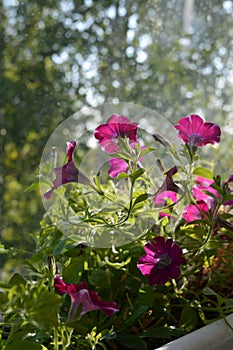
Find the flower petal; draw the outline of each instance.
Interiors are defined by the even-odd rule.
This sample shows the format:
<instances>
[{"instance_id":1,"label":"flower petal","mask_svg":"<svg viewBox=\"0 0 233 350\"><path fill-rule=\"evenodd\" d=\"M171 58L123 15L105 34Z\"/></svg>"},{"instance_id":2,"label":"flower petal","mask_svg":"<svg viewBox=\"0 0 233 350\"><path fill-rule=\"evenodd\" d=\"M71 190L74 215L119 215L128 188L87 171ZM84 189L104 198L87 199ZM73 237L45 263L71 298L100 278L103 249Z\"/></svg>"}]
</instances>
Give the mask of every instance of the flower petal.
<instances>
[{"instance_id":1,"label":"flower petal","mask_svg":"<svg viewBox=\"0 0 233 350\"><path fill-rule=\"evenodd\" d=\"M148 278L148 281L150 285L163 285L168 281L169 277L169 273L168 269L160 269L155 266L151 271L151 272Z\"/></svg>"},{"instance_id":2,"label":"flower petal","mask_svg":"<svg viewBox=\"0 0 233 350\"><path fill-rule=\"evenodd\" d=\"M140 270L143 275L148 275L152 272L151 271L155 265L158 261L158 259L156 259L153 257L149 255L146 255L142 257L138 260L137 266Z\"/></svg>"},{"instance_id":3,"label":"flower petal","mask_svg":"<svg viewBox=\"0 0 233 350\"><path fill-rule=\"evenodd\" d=\"M109 162L111 167L110 166L109 172L108 172L111 177L116 178L119 174L123 172L127 172L128 170L128 164L125 160L117 158L111 158Z\"/></svg>"}]
</instances>

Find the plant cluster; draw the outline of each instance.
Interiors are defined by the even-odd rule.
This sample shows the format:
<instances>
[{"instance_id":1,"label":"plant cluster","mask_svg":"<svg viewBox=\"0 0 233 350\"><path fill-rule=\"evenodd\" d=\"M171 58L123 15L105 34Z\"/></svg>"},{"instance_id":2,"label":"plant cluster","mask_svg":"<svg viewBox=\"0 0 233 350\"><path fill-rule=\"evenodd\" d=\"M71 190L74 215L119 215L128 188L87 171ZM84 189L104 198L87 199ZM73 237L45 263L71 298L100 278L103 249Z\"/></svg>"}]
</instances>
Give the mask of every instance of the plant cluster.
<instances>
[{"instance_id":1,"label":"plant cluster","mask_svg":"<svg viewBox=\"0 0 233 350\"><path fill-rule=\"evenodd\" d=\"M10 350L33 349L49 350L70 349L154 349L167 342L217 319L222 318L233 311L232 281L233 263L232 259L233 219L233 193L232 189L233 175L214 175L210 169L200 166L199 149L209 144L219 144L222 131L217 124L206 122L198 115L192 114L180 119L175 128L182 143L178 150L170 140L157 133L153 135L154 146L149 145L139 136L140 126L128 118L114 114L106 122L95 129L93 138L98 141L98 145L109 157L109 165L104 174L97 173L90 177L79 167L76 155L77 141L67 140L67 162L59 167L46 163L41 170L40 183L46 186L43 199L51 204L41 222L41 232L35 237L36 243L35 251L27 261L28 272L23 276L14 273L8 284L2 282L0 292L2 320L0 344L2 349ZM156 155L158 145L174 159L174 166L166 170ZM151 155L161 170L161 176L154 176L154 165L145 161Z\"/></svg>"}]
</instances>

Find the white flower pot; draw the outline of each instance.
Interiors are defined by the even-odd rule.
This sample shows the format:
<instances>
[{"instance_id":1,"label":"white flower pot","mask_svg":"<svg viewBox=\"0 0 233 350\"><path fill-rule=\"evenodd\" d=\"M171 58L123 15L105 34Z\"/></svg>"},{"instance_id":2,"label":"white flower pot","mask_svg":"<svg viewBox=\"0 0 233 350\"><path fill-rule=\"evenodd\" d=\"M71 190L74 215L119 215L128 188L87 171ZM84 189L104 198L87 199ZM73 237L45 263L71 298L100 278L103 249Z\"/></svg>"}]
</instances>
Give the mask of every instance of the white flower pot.
<instances>
[{"instance_id":1,"label":"white flower pot","mask_svg":"<svg viewBox=\"0 0 233 350\"><path fill-rule=\"evenodd\" d=\"M161 347L157 348L157 350L233 350L233 330L229 327L233 327L233 314L229 314L225 319L218 320L198 330L184 336Z\"/></svg>"}]
</instances>

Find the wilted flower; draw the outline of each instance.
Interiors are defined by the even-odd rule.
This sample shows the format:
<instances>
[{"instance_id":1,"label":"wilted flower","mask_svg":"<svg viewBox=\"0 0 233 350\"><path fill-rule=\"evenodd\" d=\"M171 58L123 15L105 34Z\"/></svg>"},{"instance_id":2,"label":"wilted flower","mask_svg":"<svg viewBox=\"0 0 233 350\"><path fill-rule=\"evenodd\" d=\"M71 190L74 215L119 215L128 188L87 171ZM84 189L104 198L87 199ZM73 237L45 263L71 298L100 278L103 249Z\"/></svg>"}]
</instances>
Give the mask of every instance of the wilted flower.
<instances>
[{"instance_id":1,"label":"wilted flower","mask_svg":"<svg viewBox=\"0 0 233 350\"><path fill-rule=\"evenodd\" d=\"M173 126L179 131L178 136L186 143L192 148L198 147L199 146L203 146L209 143L214 144L220 142L221 131L219 125L209 122L205 122L199 115L191 114L179 120L178 125Z\"/></svg>"},{"instance_id":2,"label":"wilted flower","mask_svg":"<svg viewBox=\"0 0 233 350\"><path fill-rule=\"evenodd\" d=\"M71 299L71 306L69 316L69 318L73 318L78 310L79 305L83 304L80 313L79 318L88 312L99 309L103 311L106 316L110 316L114 313L120 309L115 302L105 302L100 299L97 292L90 291L87 286L86 281L79 284L69 284L65 283L59 275L56 275L54 279L54 287L57 292L62 295L68 293Z\"/></svg>"},{"instance_id":3,"label":"wilted flower","mask_svg":"<svg viewBox=\"0 0 233 350\"><path fill-rule=\"evenodd\" d=\"M54 168L54 172L56 177L53 183L51 190L50 190L44 194L45 199L50 199L51 196L54 190L63 185L68 183L75 182L83 184L88 185L90 184L90 180L79 170L76 167L73 161L73 153L76 146L76 142L74 141L69 141L71 142L67 142L67 146L66 151L68 158L68 162L62 166Z\"/></svg>"},{"instance_id":4,"label":"wilted flower","mask_svg":"<svg viewBox=\"0 0 233 350\"><path fill-rule=\"evenodd\" d=\"M137 140L138 123L132 123L128 118L114 114L108 119L106 124L102 124L95 129L94 134L95 138L99 141L100 146L108 153L113 153L119 151L118 142L118 138L128 138L130 142L132 141L136 142Z\"/></svg>"},{"instance_id":5,"label":"wilted flower","mask_svg":"<svg viewBox=\"0 0 233 350\"><path fill-rule=\"evenodd\" d=\"M177 278L180 273L180 265L186 264L186 259L182 255L182 249L175 243L170 239L165 240L164 238L159 236L148 242L144 247L146 254L140 258L137 264L138 267L142 273L144 275L148 276L148 281L150 285L162 285L166 283L170 278Z\"/></svg>"},{"instance_id":6,"label":"wilted flower","mask_svg":"<svg viewBox=\"0 0 233 350\"><path fill-rule=\"evenodd\" d=\"M164 180L162 184L159 188L155 194L155 197L158 196L159 193L162 193L166 191L172 191L177 193L181 193L182 191L174 182L172 176L177 173L177 167L175 166L170 169L169 170L166 174L165 180Z\"/></svg>"}]
</instances>

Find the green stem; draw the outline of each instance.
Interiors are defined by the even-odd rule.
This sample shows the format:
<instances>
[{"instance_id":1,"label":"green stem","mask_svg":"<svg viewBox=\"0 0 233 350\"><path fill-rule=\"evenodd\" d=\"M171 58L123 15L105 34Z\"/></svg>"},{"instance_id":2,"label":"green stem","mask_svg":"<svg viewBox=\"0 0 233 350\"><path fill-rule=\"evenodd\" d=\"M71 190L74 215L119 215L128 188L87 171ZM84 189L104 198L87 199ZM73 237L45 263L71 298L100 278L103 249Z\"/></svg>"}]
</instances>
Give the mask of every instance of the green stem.
<instances>
[{"instance_id":1,"label":"green stem","mask_svg":"<svg viewBox=\"0 0 233 350\"><path fill-rule=\"evenodd\" d=\"M58 332L57 328L54 327L54 350L59 350L58 333Z\"/></svg>"}]
</instances>

